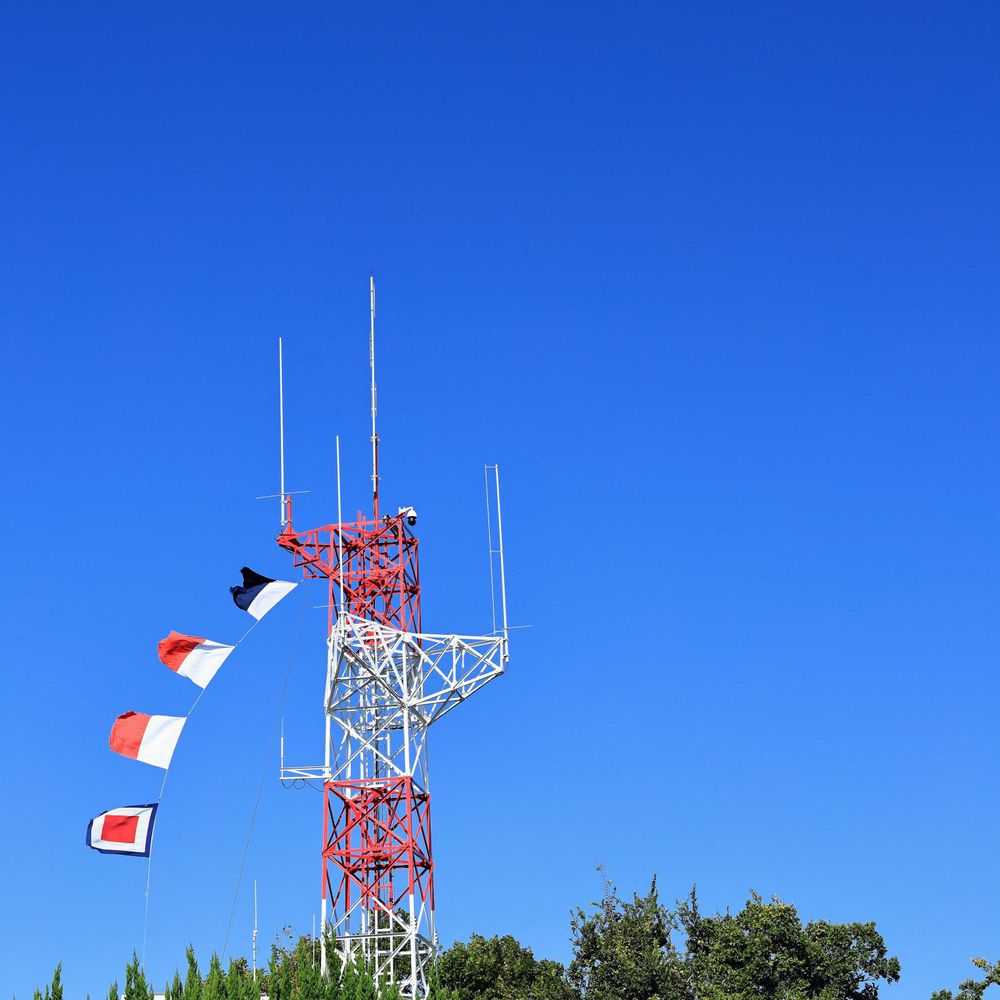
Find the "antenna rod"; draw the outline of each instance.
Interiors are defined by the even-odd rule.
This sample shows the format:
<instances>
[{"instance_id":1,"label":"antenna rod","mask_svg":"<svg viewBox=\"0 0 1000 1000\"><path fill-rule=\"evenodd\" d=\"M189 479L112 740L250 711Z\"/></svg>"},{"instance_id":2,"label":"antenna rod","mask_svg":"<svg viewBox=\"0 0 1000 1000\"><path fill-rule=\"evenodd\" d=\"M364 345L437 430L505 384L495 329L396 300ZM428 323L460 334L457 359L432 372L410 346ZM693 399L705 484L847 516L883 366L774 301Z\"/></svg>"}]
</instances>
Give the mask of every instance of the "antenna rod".
<instances>
[{"instance_id":1,"label":"antenna rod","mask_svg":"<svg viewBox=\"0 0 1000 1000\"><path fill-rule=\"evenodd\" d=\"M279 421L280 455L280 523L283 529L287 524L286 510L285 473L284 438L283 399L283 369L282 338L279 336Z\"/></svg>"},{"instance_id":2,"label":"antenna rod","mask_svg":"<svg viewBox=\"0 0 1000 1000\"><path fill-rule=\"evenodd\" d=\"M373 514L374 520L378 522L379 514L378 436L376 430L376 413L377 409L375 363L375 286L373 273L370 277L370 343L371 394L372 450Z\"/></svg>"},{"instance_id":3,"label":"antenna rod","mask_svg":"<svg viewBox=\"0 0 1000 1000\"><path fill-rule=\"evenodd\" d=\"M338 573L339 595L340 599L338 611L338 616L346 613L344 593L344 575L345 569L343 549L343 528L341 494L341 465L339 435L336 435L336 442L337 501L338 533Z\"/></svg>"},{"instance_id":4,"label":"antenna rod","mask_svg":"<svg viewBox=\"0 0 1000 1000\"><path fill-rule=\"evenodd\" d=\"M497 513L497 522L499 553L501 594L503 632L504 636L504 660L509 656L507 649L509 635L507 613L507 604L505 582L505 574L504 553L500 496L500 481L499 466L495 465Z\"/></svg>"},{"instance_id":5,"label":"antenna rod","mask_svg":"<svg viewBox=\"0 0 1000 1000\"><path fill-rule=\"evenodd\" d=\"M254 883L254 924L252 938L253 972L253 981L256 982L256 946L258 929L257 906L257 883L255 878Z\"/></svg>"}]
</instances>

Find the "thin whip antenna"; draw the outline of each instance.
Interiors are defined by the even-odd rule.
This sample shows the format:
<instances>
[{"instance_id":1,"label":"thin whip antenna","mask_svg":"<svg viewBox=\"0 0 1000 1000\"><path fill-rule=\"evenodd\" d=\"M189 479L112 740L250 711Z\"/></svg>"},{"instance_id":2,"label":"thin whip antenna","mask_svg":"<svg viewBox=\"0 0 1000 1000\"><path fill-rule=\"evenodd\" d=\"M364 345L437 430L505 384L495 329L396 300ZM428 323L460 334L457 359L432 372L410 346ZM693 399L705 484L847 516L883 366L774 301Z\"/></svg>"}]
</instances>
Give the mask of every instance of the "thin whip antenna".
<instances>
[{"instance_id":1,"label":"thin whip antenna","mask_svg":"<svg viewBox=\"0 0 1000 1000\"><path fill-rule=\"evenodd\" d=\"M280 524L283 529L287 524L286 510L285 471L284 436L283 398L283 367L282 338L279 336L279 427L280 449Z\"/></svg>"},{"instance_id":2,"label":"thin whip antenna","mask_svg":"<svg viewBox=\"0 0 1000 1000\"><path fill-rule=\"evenodd\" d=\"M484 464L484 476L487 523L491 602L492 634L496 635L496 611L494 569L494 554L492 539L490 496L488 477L489 465Z\"/></svg>"},{"instance_id":3,"label":"thin whip antenna","mask_svg":"<svg viewBox=\"0 0 1000 1000\"><path fill-rule=\"evenodd\" d=\"M376 390L375 355L375 283L373 273L370 277L370 336L369 347L371 378L371 414L372 432L371 437L372 447L373 517L377 523L379 516L378 438L376 428L377 397Z\"/></svg>"},{"instance_id":4,"label":"thin whip antenna","mask_svg":"<svg viewBox=\"0 0 1000 1000\"><path fill-rule=\"evenodd\" d=\"M336 444L337 480L338 526L338 579L340 594L340 606L337 614L342 614L346 612L344 601L344 584L343 580L344 568L343 550L341 488L341 468L339 435L336 435Z\"/></svg>"},{"instance_id":5,"label":"thin whip antenna","mask_svg":"<svg viewBox=\"0 0 1000 1000\"><path fill-rule=\"evenodd\" d=\"M257 940L258 928L257 895L257 881L254 879L254 923L252 935L253 977L253 981L256 982L256 955L257 949L256 944Z\"/></svg>"},{"instance_id":6,"label":"thin whip antenna","mask_svg":"<svg viewBox=\"0 0 1000 1000\"><path fill-rule=\"evenodd\" d=\"M500 495L500 483L499 466L495 465L498 536L501 592L502 617L504 641L504 660L509 659L508 646L509 632L508 625L505 580L505 568Z\"/></svg>"}]
</instances>

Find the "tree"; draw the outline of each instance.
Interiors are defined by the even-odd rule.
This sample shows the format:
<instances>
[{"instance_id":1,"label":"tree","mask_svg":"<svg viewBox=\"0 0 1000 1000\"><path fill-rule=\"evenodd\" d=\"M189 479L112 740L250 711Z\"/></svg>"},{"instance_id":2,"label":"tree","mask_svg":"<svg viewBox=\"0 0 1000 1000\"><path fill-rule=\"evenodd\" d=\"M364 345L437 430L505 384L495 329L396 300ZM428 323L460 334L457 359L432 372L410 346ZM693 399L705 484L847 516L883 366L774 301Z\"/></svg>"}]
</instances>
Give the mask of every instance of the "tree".
<instances>
[{"instance_id":1,"label":"tree","mask_svg":"<svg viewBox=\"0 0 1000 1000\"><path fill-rule=\"evenodd\" d=\"M985 974L982 979L968 979L960 984L958 993L954 994L949 990L939 990L932 995L931 1000L981 1000L987 988L992 985L1000 985L1000 962L990 964L985 958L979 957L970 961Z\"/></svg>"},{"instance_id":2,"label":"tree","mask_svg":"<svg viewBox=\"0 0 1000 1000\"><path fill-rule=\"evenodd\" d=\"M702 915L695 890L672 911L658 901L655 878L647 895L623 902L606 880L602 902L594 904L591 912L578 911L572 922L574 954L567 976L583 1000L754 1000L765 997L787 1000L877 1000L880 984L897 982L900 969L898 959L888 955L886 946L874 923L832 924L823 920L803 925L795 908L774 897L769 903L754 892L738 914Z\"/></svg>"},{"instance_id":3,"label":"tree","mask_svg":"<svg viewBox=\"0 0 1000 1000\"><path fill-rule=\"evenodd\" d=\"M202 990L202 979L193 946L190 942L186 949L187 968L184 983L183 996L184 1000L201 1000Z\"/></svg>"},{"instance_id":4,"label":"tree","mask_svg":"<svg viewBox=\"0 0 1000 1000\"><path fill-rule=\"evenodd\" d=\"M182 982L180 978L179 971L175 970L174 978L169 985L165 988L164 993L166 1000L183 1000L184 994L184 990Z\"/></svg>"},{"instance_id":5,"label":"tree","mask_svg":"<svg viewBox=\"0 0 1000 1000\"><path fill-rule=\"evenodd\" d=\"M126 965L126 977L124 995L126 1000L153 1000L153 996L146 979L137 954L133 952L132 960Z\"/></svg>"},{"instance_id":6,"label":"tree","mask_svg":"<svg viewBox=\"0 0 1000 1000\"><path fill-rule=\"evenodd\" d=\"M226 1000L226 977L217 954L213 953L208 974L204 982L201 996L202 1000Z\"/></svg>"},{"instance_id":7,"label":"tree","mask_svg":"<svg viewBox=\"0 0 1000 1000\"><path fill-rule=\"evenodd\" d=\"M60 962L55 968L52 981L51 986L46 986L44 993L37 989L33 991L33 1000L63 1000L63 990L61 980L62 965Z\"/></svg>"},{"instance_id":8,"label":"tree","mask_svg":"<svg viewBox=\"0 0 1000 1000\"><path fill-rule=\"evenodd\" d=\"M571 1000L573 993L565 978L563 967L557 962L535 959L531 949L523 946L511 935L488 938L474 934L467 943L458 942L440 957L435 975L431 976L430 993L445 993L443 1000L460 997L464 1000L521 1000L526 997L541 1000Z\"/></svg>"},{"instance_id":9,"label":"tree","mask_svg":"<svg viewBox=\"0 0 1000 1000\"><path fill-rule=\"evenodd\" d=\"M620 900L609 880L604 877L602 901L591 904L591 913L579 908L571 921L573 957L568 970L568 981L584 1000L683 1000L686 996L683 965L671 939L671 932L675 924L674 915L659 902L655 877L646 896L635 894L630 902Z\"/></svg>"},{"instance_id":10,"label":"tree","mask_svg":"<svg viewBox=\"0 0 1000 1000\"><path fill-rule=\"evenodd\" d=\"M898 959L888 956L885 943L873 923L832 924L821 920L803 926L795 908L774 897L767 904L754 892L740 913L704 917L699 912L695 890L678 908L678 921L687 938L684 961L688 974L688 990L700 1000L757 1000L760 996L780 997L798 1000L877 1000L880 982L898 982L900 968Z\"/></svg>"}]
</instances>

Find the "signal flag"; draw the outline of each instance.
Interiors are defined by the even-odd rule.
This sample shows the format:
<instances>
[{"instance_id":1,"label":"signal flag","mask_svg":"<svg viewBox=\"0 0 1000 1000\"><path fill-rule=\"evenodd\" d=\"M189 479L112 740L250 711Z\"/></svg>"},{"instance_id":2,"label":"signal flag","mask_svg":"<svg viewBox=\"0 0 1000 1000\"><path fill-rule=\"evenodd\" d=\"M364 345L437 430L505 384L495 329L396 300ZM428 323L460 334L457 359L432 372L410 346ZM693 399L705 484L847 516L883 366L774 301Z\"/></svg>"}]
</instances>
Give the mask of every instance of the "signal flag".
<instances>
[{"instance_id":1,"label":"signal flag","mask_svg":"<svg viewBox=\"0 0 1000 1000\"><path fill-rule=\"evenodd\" d=\"M246 611L258 621L281 600L295 588L296 584L265 577L244 566L241 571L244 585L230 588L234 602L240 609Z\"/></svg>"},{"instance_id":2,"label":"signal flag","mask_svg":"<svg viewBox=\"0 0 1000 1000\"><path fill-rule=\"evenodd\" d=\"M87 828L86 839L87 846L101 853L149 857L157 804L148 804L118 808L106 811L90 821Z\"/></svg>"},{"instance_id":3,"label":"signal flag","mask_svg":"<svg viewBox=\"0 0 1000 1000\"><path fill-rule=\"evenodd\" d=\"M158 654L162 663L180 675L186 677L204 690L235 647L184 634L171 630L168 636L158 643Z\"/></svg>"},{"instance_id":4,"label":"signal flag","mask_svg":"<svg viewBox=\"0 0 1000 1000\"><path fill-rule=\"evenodd\" d=\"M121 755L165 769L169 767L171 758L187 717L176 717L127 712L115 719L109 741L110 748Z\"/></svg>"}]
</instances>

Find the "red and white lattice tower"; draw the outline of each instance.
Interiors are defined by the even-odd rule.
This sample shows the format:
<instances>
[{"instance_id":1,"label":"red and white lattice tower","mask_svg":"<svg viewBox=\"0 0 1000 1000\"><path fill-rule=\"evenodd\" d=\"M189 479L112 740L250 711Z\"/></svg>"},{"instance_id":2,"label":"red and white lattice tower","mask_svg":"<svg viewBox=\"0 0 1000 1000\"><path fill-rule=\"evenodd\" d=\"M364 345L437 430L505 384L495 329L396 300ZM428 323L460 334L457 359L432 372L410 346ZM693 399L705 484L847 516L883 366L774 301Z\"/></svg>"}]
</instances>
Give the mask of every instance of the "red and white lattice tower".
<instances>
[{"instance_id":1,"label":"red and white lattice tower","mask_svg":"<svg viewBox=\"0 0 1000 1000\"><path fill-rule=\"evenodd\" d=\"M467 697L506 670L508 647L498 476L495 465L499 547L489 557L499 556L503 625L486 636L423 633L415 510L411 507L380 516L374 353L375 290L372 278L370 336L373 510L371 519L359 512L355 521L344 524L339 509L339 443L338 448L338 522L303 531L293 528L291 497L281 491L283 530L277 540L307 577L326 579L329 605L326 678L324 695L325 739L323 764L309 767L285 767L282 748L281 781L321 780L324 800L321 907L323 929L331 928L345 960L361 956L377 977L392 980L406 997L424 996L435 947L434 866L432 847L426 740L429 727ZM324 933L322 949L323 971L328 967Z\"/></svg>"}]
</instances>

